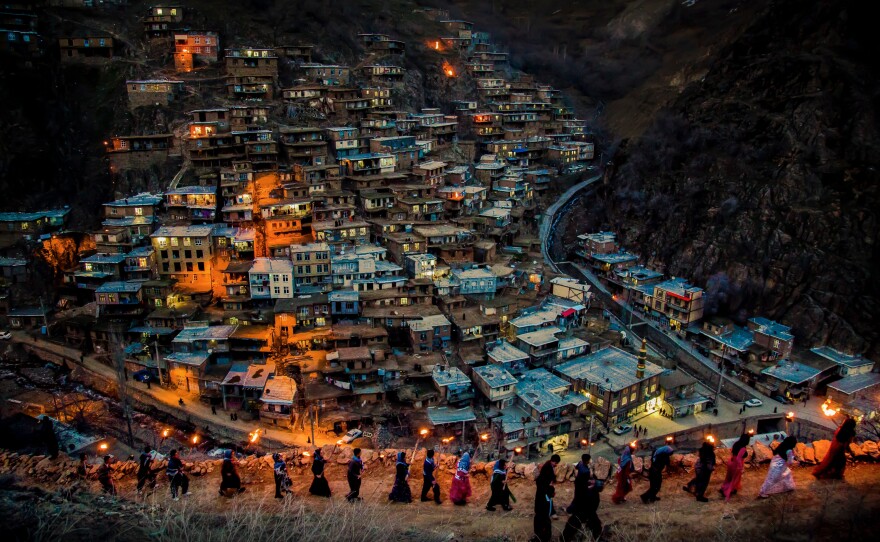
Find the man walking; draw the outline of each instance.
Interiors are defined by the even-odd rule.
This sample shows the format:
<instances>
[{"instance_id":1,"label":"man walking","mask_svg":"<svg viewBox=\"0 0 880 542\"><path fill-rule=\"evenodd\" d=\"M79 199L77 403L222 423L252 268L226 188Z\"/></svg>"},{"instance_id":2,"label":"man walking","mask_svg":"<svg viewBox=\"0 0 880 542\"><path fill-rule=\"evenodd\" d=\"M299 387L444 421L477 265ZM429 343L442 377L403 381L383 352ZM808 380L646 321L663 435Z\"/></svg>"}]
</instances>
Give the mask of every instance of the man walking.
<instances>
[{"instance_id":1,"label":"man walking","mask_svg":"<svg viewBox=\"0 0 880 542\"><path fill-rule=\"evenodd\" d=\"M110 495L116 495L116 489L112 480L112 470L110 466L112 458L112 455L106 455L102 464L99 468L97 474L97 478L101 485L104 492Z\"/></svg>"},{"instance_id":2,"label":"man walking","mask_svg":"<svg viewBox=\"0 0 880 542\"><path fill-rule=\"evenodd\" d=\"M153 460L151 447L146 446L139 458L139 468L137 474L137 491L139 494L148 481L152 490L156 485L156 475L151 468Z\"/></svg>"},{"instance_id":3,"label":"man walking","mask_svg":"<svg viewBox=\"0 0 880 542\"><path fill-rule=\"evenodd\" d=\"M360 447L353 450L353 456L348 465L347 475L347 479L350 489L350 493L346 495L347 502L353 502L363 500L359 495L361 484L361 477L364 470L363 462L360 457L361 451Z\"/></svg>"},{"instance_id":4,"label":"man walking","mask_svg":"<svg viewBox=\"0 0 880 542\"><path fill-rule=\"evenodd\" d=\"M660 500L658 494L662 485L662 474L664 469L669 465L671 456L674 450L670 444L659 447L653 454L651 463L648 474L649 484L649 489L640 496L643 504L649 504Z\"/></svg>"},{"instance_id":5,"label":"man walking","mask_svg":"<svg viewBox=\"0 0 880 542\"><path fill-rule=\"evenodd\" d=\"M551 456L550 460L544 463L541 468L538 476L536 480L536 491L535 502L543 504L549 490L555 482L556 477L555 470L562 458L557 454ZM551 505L550 515L554 519L559 519Z\"/></svg>"},{"instance_id":6,"label":"man walking","mask_svg":"<svg viewBox=\"0 0 880 542\"><path fill-rule=\"evenodd\" d=\"M425 459L423 465L423 486L421 494L421 501L425 502L429 501L428 494L429 490L433 490L433 496L436 504L441 504L440 495L440 488L434 476L434 472L436 468L436 464L434 458L435 450L427 450Z\"/></svg>"}]
</instances>

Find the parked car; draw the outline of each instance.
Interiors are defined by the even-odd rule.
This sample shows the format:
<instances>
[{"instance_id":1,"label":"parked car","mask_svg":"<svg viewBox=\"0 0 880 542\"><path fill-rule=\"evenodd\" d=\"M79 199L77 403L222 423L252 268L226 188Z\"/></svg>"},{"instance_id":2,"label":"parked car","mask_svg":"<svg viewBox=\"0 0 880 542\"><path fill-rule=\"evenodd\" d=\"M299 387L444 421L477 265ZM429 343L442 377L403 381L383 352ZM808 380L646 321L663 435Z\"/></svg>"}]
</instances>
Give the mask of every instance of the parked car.
<instances>
[{"instance_id":1,"label":"parked car","mask_svg":"<svg viewBox=\"0 0 880 542\"><path fill-rule=\"evenodd\" d=\"M794 403L792 401L783 396L777 395L771 397L776 401L785 405L789 405Z\"/></svg>"},{"instance_id":2,"label":"parked car","mask_svg":"<svg viewBox=\"0 0 880 542\"><path fill-rule=\"evenodd\" d=\"M154 383L158 383L159 381L158 377L149 369L144 369L134 373L132 375L135 380L144 383L150 382Z\"/></svg>"},{"instance_id":3,"label":"parked car","mask_svg":"<svg viewBox=\"0 0 880 542\"><path fill-rule=\"evenodd\" d=\"M744 403L746 407L759 407L763 405L763 403L761 400L754 398L748 400Z\"/></svg>"},{"instance_id":4,"label":"parked car","mask_svg":"<svg viewBox=\"0 0 880 542\"><path fill-rule=\"evenodd\" d=\"M341 440L345 443L350 443L354 440L362 436L363 435L363 431L359 429L350 429Z\"/></svg>"},{"instance_id":5,"label":"parked car","mask_svg":"<svg viewBox=\"0 0 880 542\"><path fill-rule=\"evenodd\" d=\"M614 434L621 435L625 434L631 431L632 429L632 425L628 424L621 424L616 427L612 430Z\"/></svg>"},{"instance_id":6,"label":"parked car","mask_svg":"<svg viewBox=\"0 0 880 542\"><path fill-rule=\"evenodd\" d=\"M0 331L0 340L4 340L9 341L12 337L11 333L8 331Z\"/></svg>"}]
</instances>

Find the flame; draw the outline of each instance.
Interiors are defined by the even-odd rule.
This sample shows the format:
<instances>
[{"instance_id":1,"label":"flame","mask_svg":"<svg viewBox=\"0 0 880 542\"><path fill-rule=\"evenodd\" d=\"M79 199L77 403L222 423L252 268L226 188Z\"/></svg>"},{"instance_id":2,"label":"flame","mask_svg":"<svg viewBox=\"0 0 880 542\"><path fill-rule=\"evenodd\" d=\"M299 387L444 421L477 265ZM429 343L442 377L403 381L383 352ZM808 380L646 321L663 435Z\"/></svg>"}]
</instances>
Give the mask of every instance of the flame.
<instances>
[{"instance_id":1,"label":"flame","mask_svg":"<svg viewBox=\"0 0 880 542\"><path fill-rule=\"evenodd\" d=\"M829 417L832 417L840 412L840 409L835 409L831 407L831 403L830 398L820 406L824 414Z\"/></svg>"},{"instance_id":2,"label":"flame","mask_svg":"<svg viewBox=\"0 0 880 542\"><path fill-rule=\"evenodd\" d=\"M673 440L674 440L672 436L667 436L666 438L666 442L673 442Z\"/></svg>"},{"instance_id":3,"label":"flame","mask_svg":"<svg viewBox=\"0 0 880 542\"><path fill-rule=\"evenodd\" d=\"M428 430L427 429L423 429L420 431L420 435L422 436L426 436L428 434Z\"/></svg>"},{"instance_id":4,"label":"flame","mask_svg":"<svg viewBox=\"0 0 880 542\"><path fill-rule=\"evenodd\" d=\"M581 442L582 445L587 445L588 443L586 439L582 439Z\"/></svg>"},{"instance_id":5,"label":"flame","mask_svg":"<svg viewBox=\"0 0 880 542\"><path fill-rule=\"evenodd\" d=\"M710 435L709 434L706 438L706 441L710 443L715 443L715 439L714 436Z\"/></svg>"},{"instance_id":6,"label":"flame","mask_svg":"<svg viewBox=\"0 0 880 542\"><path fill-rule=\"evenodd\" d=\"M489 437L490 436L486 433L480 435L480 439L483 441L487 441Z\"/></svg>"},{"instance_id":7,"label":"flame","mask_svg":"<svg viewBox=\"0 0 880 542\"><path fill-rule=\"evenodd\" d=\"M630 447L635 448L637 447L637 440L633 440L629 445Z\"/></svg>"},{"instance_id":8,"label":"flame","mask_svg":"<svg viewBox=\"0 0 880 542\"><path fill-rule=\"evenodd\" d=\"M192 438L192 442L194 445L198 443L199 439L198 435L194 435Z\"/></svg>"},{"instance_id":9,"label":"flame","mask_svg":"<svg viewBox=\"0 0 880 542\"><path fill-rule=\"evenodd\" d=\"M302 454L305 457L310 457L310 453L307 451L303 451Z\"/></svg>"},{"instance_id":10,"label":"flame","mask_svg":"<svg viewBox=\"0 0 880 542\"><path fill-rule=\"evenodd\" d=\"M343 444L343 442L341 439L337 441L336 444L338 446Z\"/></svg>"},{"instance_id":11,"label":"flame","mask_svg":"<svg viewBox=\"0 0 880 542\"><path fill-rule=\"evenodd\" d=\"M788 412L785 417L786 417L786 419L790 421L790 420L794 419L795 415L794 412Z\"/></svg>"},{"instance_id":12,"label":"flame","mask_svg":"<svg viewBox=\"0 0 880 542\"><path fill-rule=\"evenodd\" d=\"M262 430L257 428L254 432L250 433L249 434L250 439L250 443L254 443L257 441Z\"/></svg>"},{"instance_id":13,"label":"flame","mask_svg":"<svg viewBox=\"0 0 880 542\"><path fill-rule=\"evenodd\" d=\"M101 443L99 446L100 449L103 450L107 450L108 446L106 443Z\"/></svg>"},{"instance_id":14,"label":"flame","mask_svg":"<svg viewBox=\"0 0 880 542\"><path fill-rule=\"evenodd\" d=\"M750 429L746 432L750 435L754 435L755 431L754 429Z\"/></svg>"},{"instance_id":15,"label":"flame","mask_svg":"<svg viewBox=\"0 0 880 542\"><path fill-rule=\"evenodd\" d=\"M520 454L522 452L522 448L520 447L516 447L514 450L516 454Z\"/></svg>"},{"instance_id":16,"label":"flame","mask_svg":"<svg viewBox=\"0 0 880 542\"><path fill-rule=\"evenodd\" d=\"M452 65L448 62L444 61L442 67L444 74L448 77L452 78L456 76L456 73Z\"/></svg>"},{"instance_id":17,"label":"flame","mask_svg":"<svg viewBox=\"0 0 880 542\"><path fill-rule=\"evenodd\" d=\"M167 438L169 435L170 431L168 429L164 429L162 433L163 438Z\"/></svg>"},{"instance_id":18,"label":"flame","mask_svg":"<svg viewBox=\"0 0 880 542\"><path fill-rule=\"evenodd\" d=\"M435 41L435 45L434 46L435 50L440 50L440 44L439 40L437 41Z\"/></svg>"}]
</instances>

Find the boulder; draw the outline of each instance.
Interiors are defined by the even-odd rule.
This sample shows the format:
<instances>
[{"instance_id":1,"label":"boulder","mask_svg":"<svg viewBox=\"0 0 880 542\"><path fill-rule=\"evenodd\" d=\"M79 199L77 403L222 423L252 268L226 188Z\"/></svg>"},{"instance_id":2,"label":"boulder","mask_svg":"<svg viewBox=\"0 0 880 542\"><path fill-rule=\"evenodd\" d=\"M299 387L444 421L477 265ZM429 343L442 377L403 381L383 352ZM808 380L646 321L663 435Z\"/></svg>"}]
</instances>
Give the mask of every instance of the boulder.
<instances>
[{"instance_id":1,"label":"boulder","mask_svg":"<svg viewBox=\"0 0 880 542\"><path fill-rule=\"evenodd\" d=\"M798 442L794 449L794 453L795 457L798 462L804 462L804 451L807 445L801 442Z\"/></svg>"},{"instance_id":2,"label":"boulder","mask_svg":"<svg viewBox=\"0 0 880 542\"><path fill-rule=\"evenodd\" d=\"M515 462L513 471L516 475L521 477L525 476L525 468L526 464L520 463L516 463Z\"/></svg>"},{"instance_id":3,"label":"boulder","mask_svg":"<svg viewBox=\"0 0 880 542\"><path fill-rule=\"evenodd\" d=\"M369 449L363 449L361 452L361 456L362 460L366 463L374 461L379 455L373 450Z\"/></svg>"},{"instance_id":4,"label":"boulder","mask_svg":"<svg viewBox=\"0 0 880 542\"><path fill-rule=\"evenodd\" d=\"M854 442L850 442L848 449L853 458L860 459L868 457L863 451L861 446Z\"/></svg>"},{"instance_id":5,"label":"boulder","mask_svg":"<svg viewBox=\"0 0 880 542\"><path fill-rule=\"evenodd\" d=\"M273 459L271 454L266 454L261 458L265 464L274 469L274 459Z\"/></svg>"},{"instance_id":6,"label":"boulder","mask_svg":"<svg viewBox=\"0 0 880 542\"><path fill-rule=\"evenodd\" d=\"M325 459L329 459L332 455L335 449L336 449L336 445L330 444L321 447L321 451L322 455Z\"/></svg>"},{"instance_id":7,"label":"boulder","mask_svg":"<svg viewBox=\"0 0 880 542\"><path fill-rule=\"evenodd\" d=\"M643 467L645 471L649 470L652 463L652 457L653 456L650 455L643 457Z\"/></svg>"},{"instance_id":8,"label":"boulder","mask_svg":"<svg viewBox=\"0 0 880 542\"><path fill-rule=\"evenodd\" d=\"M816 463L816 457L814 448L810 445L806 445L803 451L803 461L806 463Z\"/></svg>"},{"instance_id":9,"label":"boulder","mask_svg":"<svg viewBox=\"0 0 880 542\"><path fill-rule=\"evenodd\" d=\"M571 465L567 463L561 463L556 466L555 472L555 478L556 482L561 483L565 481L568 477L569 473L569 468L571 468Z\"/></svg>"},{"instance_id":10,"label":"boulder","mask_svg":"<svg viewBox=\"0 0 880 542\"><path fill-rule=\"evenodd\" d=\"M728 448L716 448L715 450L716 464L718 465L727 464L732 456L732 451Z\"/></svg>"},{"instance_id":11,"label":"boulder","mask_svg":"<svg viewBox=\"0 0 880 542\"><path fill-rule=\"evenodd\" d=\"M861 448L864 454L874 459L880 459L880 449L877 442L866 440L861 444Z\"/></svg>"},{"instance_id":12,"label":"boulder","mask_svg":"<svg viewBox=\"0 0 880 542\"><path fill-rule=\"evenodd\" d=\"M611 471L609 470L612 466L611 462L607 459L603 457L593 457L592 461L593 471L597 477L601 479L606 477Z\"/></svg>"},{"instance_id":13,"label":"boulder","mask_svg":"<svg viewBox=\"0 0 880 542\"><path fill-rule=\"evenodd\" d=\"M818 440L813 442L813 447L815 451L815 455L816 461L821 462L825 456L828 452L831 444L830 440Z\"/></svg>"},{"instance_id":14,"label":"boulder","mask_svg":"<svg viewBox=\"0 0 880 542\"><path fill-rule=\"evenodd\" d=\"M681 462L681 467L688 469L692 469L696 463L698 458L696 454L687 454L682 457Z\"/></svg>"},{"instance_id":15,"label":"boulder","mask_svg":"<svg viewBox=\"0 0 880 542\"><path fill-rule=\"evenodd\" d=\"M768 462L772 459L773 451L767 446L757 441L752 447L753 452L754 454L753 461L757 463L761 463Z\"/></svg>"},{"instance_id":16,"label":"boulder","mask_svg":"<svg viewBox=\"0 0 880 542\"><path fill-rule=\"evenodd\" d=\"M486 476L491 477L494 470L495 463L494 461L492 462L487 462L484 467L484 471L486 475Z\"/></svg>"},{"instance_id":17,"label":"boulder","mask_svg":"<svg viewBox=\"0 0 880 542\"><path fill-rule=\"evenodd\" d=\"M643 459L643 458L639 456L635 456L632 458L633 464L633 468L636 473L642 472L644 466Z\"/></svg>"},{"instance_id":18,"label":"boulder","mask_svg":"<svg viewBox=\"0 0 880 542\"><path fill-rule=\"evenodd\" d=\"M540 473L540 468L537 464L533 463L529 463L525 465L523 472L525 478L530 480L535 481Z\"/></svg>"},{"instance_id":19,"label":"boulder","mask_svg":"<svg viewBox=\"0 0 880 542\"><path fill-rule=\"evenodd\" d=\"M684 455L679 453L673 453L670 457L670 464L669 466L673 468L681 466L683 461Z\"/></svg>"}]
</instances>

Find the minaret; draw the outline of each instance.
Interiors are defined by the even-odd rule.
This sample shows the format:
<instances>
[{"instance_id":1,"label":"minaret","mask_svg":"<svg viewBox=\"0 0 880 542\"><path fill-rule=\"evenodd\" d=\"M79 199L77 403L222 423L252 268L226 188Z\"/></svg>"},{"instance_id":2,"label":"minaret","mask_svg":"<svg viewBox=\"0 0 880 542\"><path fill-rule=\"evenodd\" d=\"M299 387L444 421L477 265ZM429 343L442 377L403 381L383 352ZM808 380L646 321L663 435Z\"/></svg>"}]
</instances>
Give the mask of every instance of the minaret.
<instances>
[{"instance_id":1,"label":"minaret","mask_svg":"<svg viewBox=\"0 0 880 542\"><path fill-rule=\"evenodd\" d=\"M646 366L647 350L646 339L643 337L641 346L638 357L637 372L636 371L637 378L641 379L644 377L644 373Z\"/></svg>"}]
</instances>

